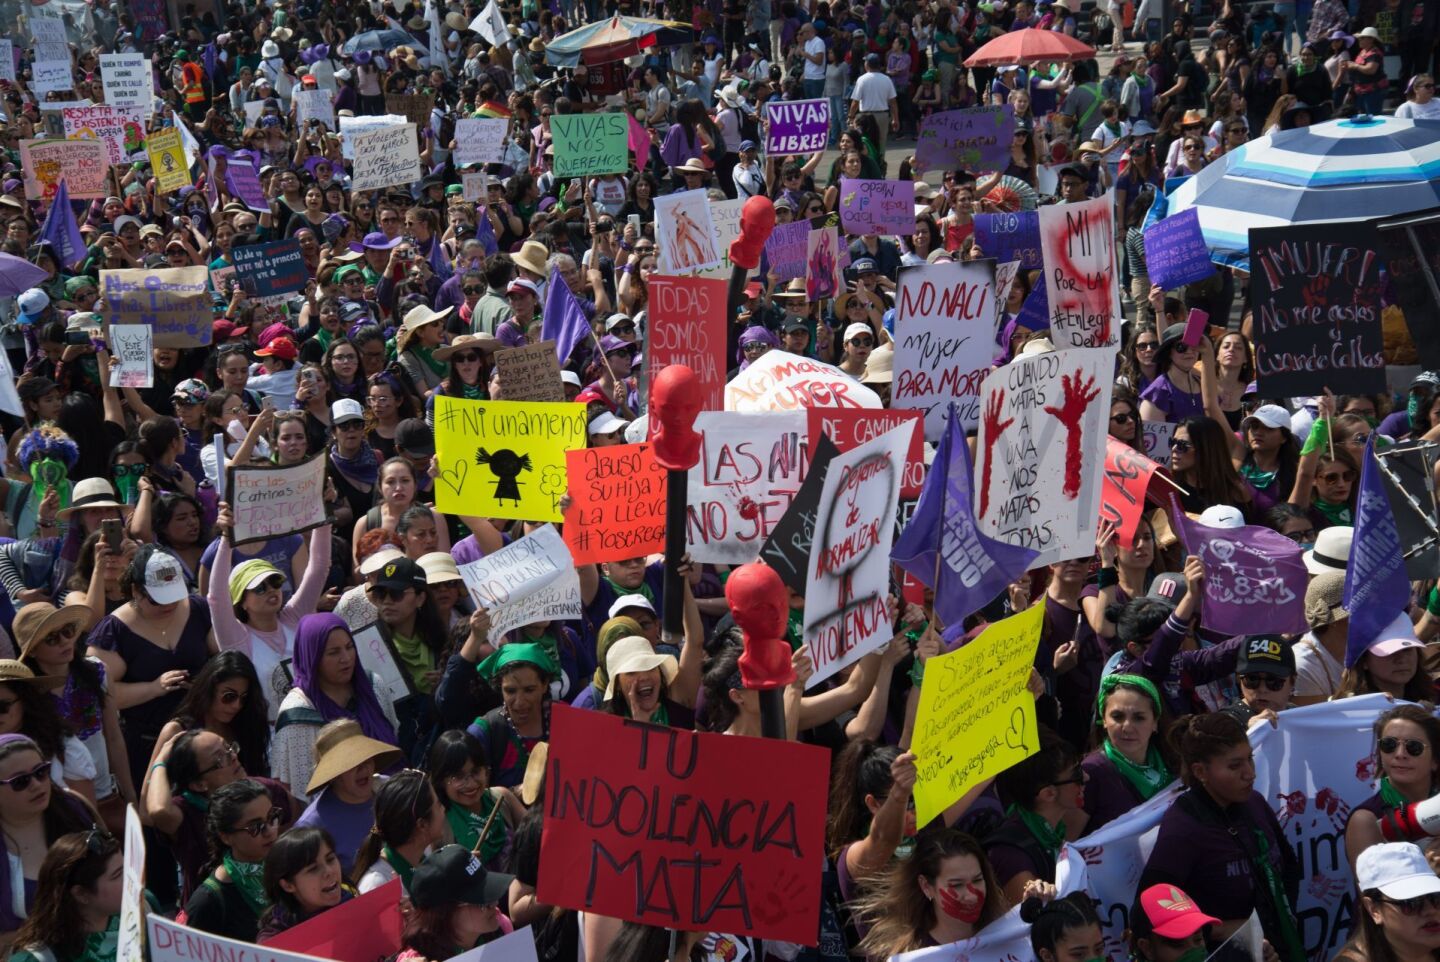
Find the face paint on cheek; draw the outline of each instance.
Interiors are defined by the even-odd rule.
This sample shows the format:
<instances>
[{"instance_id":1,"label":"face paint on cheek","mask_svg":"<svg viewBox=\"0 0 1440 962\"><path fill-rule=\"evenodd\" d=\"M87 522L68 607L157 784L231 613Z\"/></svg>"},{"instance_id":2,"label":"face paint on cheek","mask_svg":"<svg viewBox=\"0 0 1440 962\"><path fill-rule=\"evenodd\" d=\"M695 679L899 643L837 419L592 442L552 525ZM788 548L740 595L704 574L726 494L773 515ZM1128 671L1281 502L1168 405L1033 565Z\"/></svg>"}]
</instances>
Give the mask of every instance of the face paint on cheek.
<instances>
[{"instance_id":1,"label":"face paint on cheek","mask_svg":"<svg viewBox=\"0 0 1440 962\"><path fill-rule=\"evenodd\" d=\"M968 883L965 888L974 900L972 904L964 904L952 888L939 889L942 910L946 915L968 924L973 924L978 921L982 913L985 899L983 891Z\"/></svg>"}]
</instances>

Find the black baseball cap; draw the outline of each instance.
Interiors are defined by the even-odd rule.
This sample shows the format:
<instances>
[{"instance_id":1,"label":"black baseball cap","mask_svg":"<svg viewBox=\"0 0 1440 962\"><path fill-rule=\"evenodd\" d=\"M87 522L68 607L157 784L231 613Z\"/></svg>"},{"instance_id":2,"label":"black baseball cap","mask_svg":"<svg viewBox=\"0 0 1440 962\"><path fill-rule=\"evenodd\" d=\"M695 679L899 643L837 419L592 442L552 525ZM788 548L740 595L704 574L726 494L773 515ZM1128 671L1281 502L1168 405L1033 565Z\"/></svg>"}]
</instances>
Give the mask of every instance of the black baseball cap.
<instances>
[{"instance_id":1,"label":"black baseball cap","mask_svg":"<svg viewBox=\"0 0 1440 962\"><path fill-rule=\"evenodd\" d=\"M784 323L782 327L782 333L803 332L808 332L809 328L804 318L797 315L791 315Z\"/></svg>"},{"instance_id":2,"label":"black baseball cap","mask_svg":"<svg viewBox=\"0 0 1440 962\"><path fill-rule=\"evenodd\" d=\"M386 563L379 571L372 588L383 588L400 593L409 588L422 590L426 587L427 581L424 569L416 562L406 557L402 557Z\"/></svg>"},{"instance_id":3,"label":"black baseball cap","mask_svg":"<svg viewBox=\"0 0 1440 962\"><path fill-rule=\"evenodd\" d=\"M462 845L449 844L425 858L415 869L408 889L411 901L416 908L429 909L457 903L475 905L497 905L504 899L515 876L489 871L485 868L478 855Z\"/></svg>"},{"instance_id":4,"label":"black baseball cap","mask_svg":"<svg viewBox=\"0 0 1440 962\"><path fill-rule=\"evenodd\" d=\"M419 418L403 419L397 426L394 438L396 450L413 458L433 457L436 452L432 430L424 420Z\"/></svg>"},{"instance_id":5,"label":"black baseball cap","mask_svg":"<svg viewBox=\"0 0 1440 962\"><path fill-rule=\"evenodd\" d=\"M1265 674L1281 677L1288 677L1296 675L1296 661L1292 646L1279 635L1254 635L1246 638L1240 649L1237 662L1236 675Z\"/></svg>"}]
</instances>

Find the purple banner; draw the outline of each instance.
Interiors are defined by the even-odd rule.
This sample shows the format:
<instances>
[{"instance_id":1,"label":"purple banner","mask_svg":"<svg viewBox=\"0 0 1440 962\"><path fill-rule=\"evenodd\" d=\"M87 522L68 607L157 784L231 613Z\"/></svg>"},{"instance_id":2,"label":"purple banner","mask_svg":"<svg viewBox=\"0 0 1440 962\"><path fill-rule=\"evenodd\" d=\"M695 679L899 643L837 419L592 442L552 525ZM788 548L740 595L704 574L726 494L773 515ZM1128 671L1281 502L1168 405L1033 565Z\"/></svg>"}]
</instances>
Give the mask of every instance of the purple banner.
<instances>
[{"instance_id":1,"label":"purple banner","mask_svg":"<svg viewBox=\"0 0 1440 962\"><path fill-rule=\"evenodd\" d=\"M1007 104L1002 106L971 108L934 113L922 120L915 150L915 171L919 173L929 170L1003 170L1010 164L1010 149L1015 127L1014 108Z\"/></svg>"},{"instance_id":2,"label":"purple banner","mask_svg":"<svg viewBox=\"0 0 1440 962\"><path fill-rule=\"evenodd\" d=\"M840 185L840 211L842 225L847 232L860 235L912 235L915 230L915 187L913 181L898 181L842 178Z\"/></svg>"},{"instance_id":3,"label":"purple banner","mask_svg":"<svg viewBox=\"0 0 1440 962\"><path fill-rule=\"evenodd\" d=\"M766 242L764 250L771 270L779 283L805 276L807 237L811 229L809 222L803 220L776 225Z\"/></svg>"},{"instance_id":4,"label":"purple banner","mask_svg":"<svg viewBox=\"0 0 1440 962\"><path fill-rule=\"evenodd\" d=\"M1152 284L1171 290L1205 279L1216 273L1198 221L1198 209L1191 207L1176 215L1160 220L1144 232L1144 244L1149 278Z\"/></svg>"},{"instance_id":5,"label":"purple banner","mask_svg":"<svg viewBox=\"0 0 1440 962\"><path fill-rule=\"evenodd\" d=\"M1019 261L1021 270L1035 270L1043 268L1038 216L1037 211L1021 211L1012 213L976 214L973 219L975 240L984 257L995 258L999 264L1014 260Z\"/></svg>"},{"instance_id":6,"label":"purple banner","mask_svg":"<svg viewBox=\"0 0 1440 962\"><path fill-rule=\"evenodd\" d=\"M1302 561L1303 548L1283 535L1261 527L1218 528L1190 520L1177 510L1171 512L1186 552L1200 557L1205 568L1205 594L1201 610L1203 627L1227 636L1303 632L1308 628L1303 604L1309 575Z\"/></svg>"},{"instance_id":7,"label":"purple banner","mask_svg":"<svg viewBox=\"0 0 1440 962\"><path fill-rule=\"evenodd\" d=\"M260 212L268 211L269 207L260 184L257 170L246 157L231 155L226 164L225 176L227 191L253 211Z\"/></svg>"},{"instance_id":8,"label":"purple banner","mask_svg":"<svg viewBox=\"0 0 1440 962\"><path fill-rule=\"evenodd\" d=\"M828 98L798 101L776 101L766 104L766 116L768 123L765 146L767 156L807 154L825 150L828 143L830 120L830 107Z\"/></svg>"}]
</instances>

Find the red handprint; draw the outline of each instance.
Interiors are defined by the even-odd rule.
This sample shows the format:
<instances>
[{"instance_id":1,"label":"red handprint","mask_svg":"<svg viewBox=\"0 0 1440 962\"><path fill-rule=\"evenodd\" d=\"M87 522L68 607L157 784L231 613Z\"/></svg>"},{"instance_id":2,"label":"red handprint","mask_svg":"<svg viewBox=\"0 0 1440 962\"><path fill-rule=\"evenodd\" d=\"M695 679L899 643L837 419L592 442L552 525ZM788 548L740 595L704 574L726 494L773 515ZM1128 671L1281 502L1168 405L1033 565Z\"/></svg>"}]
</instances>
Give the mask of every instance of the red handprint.
<instances>
[{"instance_id":1,"label":"red handprint","mask_svg":"<svg viewBox=\"0 0 1440 962\"><path fill-rule=\"evenodd\" d=\"M1283 807L1278 814L1278 819L1282 827L1287 826L1289 821L1294 817L1303 814L1308 806L1308 800L1303 790L1297 790L1289 793L1278 794L1277 798L1282 801Z\"/></svg>"},{"instance_id":2,"label":"red handprint","mask_svg":"<svg viewBox=\"0 0 1440 962\"><path fill-rule=\"evenodd\" d=\"M1095 379L1092 375L1082 384L1081 373L1078 369L1074 374L1062 376L1063 402L1060 407L1045 407L1045 411L1055 416L1067 429L1063 494L1069 499L1076 499L1080 491L1081 479L1081 440L1080 419L1089 406L1099 395L1099 389L1095 387Z\"/></svg>"},{"instance_id":3,"label":"red handprint","mask_svg":"<svg viewBox=\"0 0 1440 962\"><path fill-rule=\"evenodd\" d=\"M1316 809L1323 811L1328 815L1333 827L1338 831L1342 832L1351 810L1349 805L1335 792L1331 788L1327 787L1321 789L1315 796Z\"/></svg>"},{"instance_id":4,"label":"red handprint","mask_svg":"<svg viewBox=\"0 0 1440 962\"><path fill-rule=\"evenodd\" d=\"M1329 304L1328 292L1331 282L1331 275L1321 273L1310 279L1302 288L1302 298L1305 307L1310 308L1318 307L1323 308Z\"/></svg>"},{"instance_id":5,"label":"red handprint","mask_svg":"<svg viewBox=\"0 0 1440 962\"><path fill-rule=\"evenodd\" d=\"M995 450L998 444L1000 434L1015 422L1013 418L1001 422L1000 416L1003 410L1005 393L1002 389L990 395L986 406L982 436L985 442L979 452L984 458L981 477L979 514L982 519L986 516L988 507L991 471Z\"/></svg>"},{"instance_id":6,"label":"red handprint","mask_svg":"<svg viewBox=\"0 0 1440 962\"><path fill-rule=\"evenodd\" d=\"M1357 761L1355 768L1356 780L1363 782L1370 782L1374 780L1376 772L1376 762L1373 756L1367 755Z\"/></svg>"}]
</instances>

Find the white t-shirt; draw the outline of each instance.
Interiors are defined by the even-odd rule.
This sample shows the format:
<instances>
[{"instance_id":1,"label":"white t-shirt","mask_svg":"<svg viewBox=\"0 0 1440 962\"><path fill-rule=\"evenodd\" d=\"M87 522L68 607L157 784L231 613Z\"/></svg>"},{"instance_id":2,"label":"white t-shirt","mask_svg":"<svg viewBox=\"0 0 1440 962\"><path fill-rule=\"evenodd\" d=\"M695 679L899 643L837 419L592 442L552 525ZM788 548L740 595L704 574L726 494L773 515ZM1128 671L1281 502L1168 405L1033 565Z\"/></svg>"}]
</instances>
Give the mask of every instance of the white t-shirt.
<instances>
[{"instance_id":1,"label":"white t-shirt","mask_svg":"<svg viewBox=\"0 0 1440 962\"><path fill-rule=\"evenodd\" d=\"M804 45L805 58L803 64L803 77L807 80L825 80L825 61L826 45L824 40L818 36L814 36ZM820 59L818 64L811 59L818 55Z\"/></svg>"},{"instance_id":2,"label":"white t-shirt","mask_svg":"<svg viewBox=\"0 0 1440 962\"><path fill-rule=\"evenodd\" d=\"M1339 686L1344 669L1343 664L1327 651L1318 641L1312 631L1304 635L1293 647L1296 660L1296 679L1293 694L1298 697L1316 697L1329 698Z\"/></svg>"},{"instance_id":3,"label":"white t-shirt","mask_svg":"<svg viewBox=\"0 0 1440 962\"><path fill-rule=\"evenodd\" d=\"M1440 98L1433 98L1423 105L1408 100L1399 105L1395 112L1394 116L1398 118L1411 119L1440 119Z\"/></svg>"},{"instance_id":4,"label":"white t-shirt","mask_svg":"<svg viewBox=\"0 0 1440 962\"><path fill-rule=\"evenodd\" d=\"M890 101L898 98L892 81L887 75L876 71L868 71L857 80L850 99L858 104L859 112L875 112L888 111Z\"/></svg>"}]
</instances>

